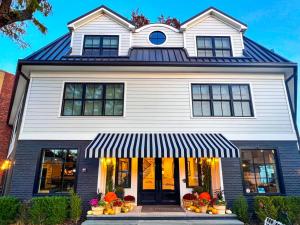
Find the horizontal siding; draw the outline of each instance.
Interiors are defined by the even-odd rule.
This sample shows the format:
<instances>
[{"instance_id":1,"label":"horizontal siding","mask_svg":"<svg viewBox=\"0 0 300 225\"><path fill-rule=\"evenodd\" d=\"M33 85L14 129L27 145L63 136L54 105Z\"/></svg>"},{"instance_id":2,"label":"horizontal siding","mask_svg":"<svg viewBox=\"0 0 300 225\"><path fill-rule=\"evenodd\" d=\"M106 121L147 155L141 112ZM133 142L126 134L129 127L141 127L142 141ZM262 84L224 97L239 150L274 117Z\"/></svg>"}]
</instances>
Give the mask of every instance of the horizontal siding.
<instances>
[{"instance_id":1,"label":"horizontal siding","mask_svg":"<svg viewBox=\"0 0 300 225\"><path fill-rule=\"evenodd\" d=\"M132 34L132 43L133 47L154 47L152 46L159 47L183 47L183 34L181 33L176 32L168 28L159 26L155 26L157 27L150 27L138 32ZM149 40L149 35L154 31L159 31L163 32L166 36L167 38L165 43L161 45L155 45L151 44Z\"/></svg>"},{"instance_id":2,"label":"horizontal siding","mask_svg":"<svg viewBox=\"0 0 300 225\"><path fill-rule=\"evenodd\" d=\"M240 32L228 25L213 17L214 16L209 16L209 17L205 19L197 24L192 26L185 31L185 38L186 48L190 56L197 56L196 45L196 41L195 37L198 36L230 36L231 38L232 45L233 51L233 56L239 57L238 56L243 56L243 43Z\"/></svg>"},{"instance_id":3,"label":"horizontal siding","mask_svg":"<svg viewBox=\"0 0 300 225\"><path fill-rule=\"evenodd\" d=\"M78 28L74 31L73 32L73 46L71 55L81 55L83 42L83 36L86 35L119 35L119 55L124 56L124 55L128 55L128 53L130 46L130 31L109 17L105 15L103 15L99 17Z\"/></svg>"},{"instance_id":4,"label":"horizontal siding","mask_svg":"<svg viewBox=\"0 0 300 225\"><path fill-rule=\"evenodd\" d=\"M106 78L101 79L101 73L98 78L89 78L89 74L83 74L81 78L46 78L38 77L32 78L29 92L20 139L43 139L48 135L50 139L91 139L99 132L219 132L230 135L234 134L241 135L255 135L259 138L260 134L269 135L278 135L279 139L284 137L283 135L295 137L292 123L290 119L288 106L284 91L283 82L281 78L255 78L249 78L245 75L240 75L241 78L220 78L216 75L211 75L212 78L180 78L169 79L163 78L146 78L152 74L147 75L143 75L143 78L130 78L129 75L115 75L110 78L105 74ZM125 117L60 117L60 108L64 81L73 82L86 81L86 82L121 81L126 83L125 87L126 91L125 113ZM236 83L234 82L250 83L253 97L255 113L255 118L191 118L190 94L189 83L205 82L209 83L217 80L221 82Z\"/></svg>"}]
</instances>

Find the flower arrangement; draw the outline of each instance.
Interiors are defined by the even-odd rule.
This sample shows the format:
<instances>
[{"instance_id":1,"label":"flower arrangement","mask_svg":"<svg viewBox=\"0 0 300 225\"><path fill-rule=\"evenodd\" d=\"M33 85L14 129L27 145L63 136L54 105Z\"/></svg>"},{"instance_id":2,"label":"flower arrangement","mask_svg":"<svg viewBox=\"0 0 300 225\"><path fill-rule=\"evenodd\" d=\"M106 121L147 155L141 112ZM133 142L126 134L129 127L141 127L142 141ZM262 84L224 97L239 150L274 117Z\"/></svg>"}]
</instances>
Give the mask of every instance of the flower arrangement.
<instances>
[{"instance_id":1,"label":"flower arrangement","mask_svg":"<svg viewBox=\"0 0 300 225\"><path fill-rule=\"evenodd\" d=\"M91 199L89 203L91 207L97 207L99 202L97 198L93 198L95 199Z\"/></svg>"},{"instance_id":2,"label":"flower arrangement","mask_svg":"<svg viewBox=\"0 0 300 225\"><path fill-rule=\"evenodd\" d=\"M211 197L209 193L207 192L203 192L199 194L199 200L207 200L205 201L209 202L211 201Z\"/></svg>"},{"instance_id":3,"label":"flower arrangement","mask_svg":"<svg viewBox=\"0 0 300 225\"><path fill-rule=\"evenodd\" d=\"M205 200L207 199L200 199L197 201L197 205L201 207L206 206L208 206L210 202L210 201Z\"/></svg>"},{"instance_id":4,"label":"flower arrangement","mask_svg":"<svg viewBox=\"0 0 300 225\"><path fill-rule=\"evenodd\" d=\"M102 200L101 199L98 203L98 206L103 207L107 206L106 205L106 202Z\"/></svg>"},{"instance_id":5,"label":"flower arrangement","mask_svg":"<svg viewBox=\"0 0 300 225\"><path fill-rule=\"evenodd\" d=\"M121 199L117 198L116 200L112 201L112 206L115 207L121 207L123 205L123 201L122 203Z\"/></svg>"},{"instance_id":6,"label":"flower arrangement","mask_svg":"<svg viewBox=\"0 0 300 225\"><path fill-rule=\"evenodd\" d=\"M104 200L109 203L110 203L115 200L117 199L117 195L113 192L109 192L104 196Z\"/></svg>"},{"instance_id":7,"label":"flower arrangement","mask_svg":"<svg viewBox=\"0 0 300 225\"><path fill-rule=\"evenodd\" d=\"M128 195L124 197L124 201L129 202L135 202L135 197L130 195Z\"/></svg>"},{"instance_id":8,"label":"flower arrangement","mask_svg":"<svg viewBox=\"0 0 300 225\"><path fill-rule=\"evenodd\" d=\"M226 202L224 198L224 191L222 190L218 190L215 192L216 198L214 198L212 202L213 202L213 205L226 205Z\"/></svg>"},{"instance_id":9,"label":"flower arrangement","mask_svg":"<svg viewBox=\"0 0 300 225\"><path fill-rule=\"evenodd\" d=\"M191 201L196 200L196 196L190 193L188 193L183 196L183 200L187 200Z\"/></svg>"}]
</instances>

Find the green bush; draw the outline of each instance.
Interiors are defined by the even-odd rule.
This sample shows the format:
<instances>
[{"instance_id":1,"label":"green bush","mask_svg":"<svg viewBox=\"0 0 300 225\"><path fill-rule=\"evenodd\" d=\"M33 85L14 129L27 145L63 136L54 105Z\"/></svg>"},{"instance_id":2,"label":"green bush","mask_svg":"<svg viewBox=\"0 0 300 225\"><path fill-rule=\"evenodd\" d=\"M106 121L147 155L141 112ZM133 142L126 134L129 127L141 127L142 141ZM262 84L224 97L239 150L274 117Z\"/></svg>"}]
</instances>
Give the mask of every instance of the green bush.
<instances>
[{"instance_id":1,"label":"green bush","mask_svg":"<svg viewBox=\"0 0 300 225\"><path fill-rule=\"evenodd\" d=\"M233 205L233 212L237 215L238 219L247 224L249 224L249 218L248 207L248 203L244 196L239 196L238 198L234 200Z\"/></svg>"},{"instance_id":2,"label":"green bush","mask_svg":"<svg viewBox=\"0 0 300 225\"><path fill-rule=\"evenodd\" d=\"M269 217L276 220L286 224L290 222L293 224L300 224L300 197L291 197L275 196L267 197L257 196L259 197L255 197L255 205L254 203L255 212L260 221L263 222L267 216L268 217ZM287 218L286 216L285 214L287 214Z\"/></svg>"},{"instance_id":3,"label":"green bush","mask_svg":"<svg viewBox=\"0 0 300 225\"><path fill-rule=\"evenodd\" d=\"M81 202L82 204L81 199L77 194L72 191L70 197L70 217L71 221L77 224L81 216L82 213Z\"/></svg>"},{"instance_id":4,"label":"green bush","mask_svg":"<svg viewBox=\"0 0 300 225\"><path fill-rule=\"evenodd\" d=\"M17 198L8 196L6 197L0 197L0 223L1 225L5 225L10 224L15 222L19 215L19 214L21 203Z\"/></svg>"},{"instance_id":5,"label":"green bush","mask_svg":"<svg viewBox=\"0 0 300 225\"><path fill-rule=\"evenodd\" d=\"M37 197L32 199L31 203L31 207L29 211L30 221L33 224L37 224L52 225L61 224L66 221L67 217L68 202L68 198L64 197Z\"/></svg>"}]
</instances>

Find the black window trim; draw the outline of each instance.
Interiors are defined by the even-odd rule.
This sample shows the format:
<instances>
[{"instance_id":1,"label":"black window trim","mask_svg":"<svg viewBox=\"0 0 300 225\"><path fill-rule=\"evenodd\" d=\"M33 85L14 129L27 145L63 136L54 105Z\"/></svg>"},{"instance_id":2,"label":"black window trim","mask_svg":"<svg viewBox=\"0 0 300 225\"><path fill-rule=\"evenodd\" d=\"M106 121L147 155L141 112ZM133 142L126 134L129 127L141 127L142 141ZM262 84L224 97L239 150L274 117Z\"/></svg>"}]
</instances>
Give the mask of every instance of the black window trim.
<instances>
[{"instance_id":1,"label":"black window trim","mask_svg":"<svg viewBox=\"0 0 300 225\"><path fill-rule=\"evenodd\" d=\"M100 37L100 42L99 53L101 53L97 56L87 56L90 57L117 57L121 54L119 54L120 48L120 35L91 35L87 34L89 35L84 35L83 40L82 46L82 50L81 55L84 56L85 56L85 49L95 49L93 48L86 48L85 46L85 42L87 37ZM103 37L117 37L118 43L118 47L116 48L103 48ZM105 55L101 54L103 53L103 49L117 49L117 55L113 56Z\"/></svg>"},{"instance_id":2,"label":"black window trim","mask_svg":"<svg viewBox=\"0 0 300 225\"><path fill-rule=\"evenodd\" d=\"M254 108L253 103L252 95L252 91L250 83L209 83L205 82L205 83L194 82L190 84L190 96L192 109L191 110L191 114L192 118L255 118ZM212 96L212 86L214 85L228 85L229 89L230 100L215 100L218 101L230 101L230 107L231 115L229 116L214 116L213 108L213 104L214 100ZM195 116L194 113L194 101L206 101L210 102L210 107L211 115L209 116ZM249 94L249 100L244 100L240 99L240 100L233 99L232 90L232 86L234 86L235 85L246 85L248 86ZM249 102L250 104L250 108L251 116L235 116L233 105L233 101L234 103L235 101L242 102ZM200 99L194 100L193 97L193 85L208 85L209 87L209 93L210 99L206 99L202 100Z\"/></svg>"},{"instance_id":3,"label":"black window trim","mask_svg":"<svg viewBox=\"0 0 300 225\"><path fill-rule=\"evenodd\" d=\"M263 146L254 148L252 147L248 147L244 146L244 147L240 149L240 153L242 151L253 151L270 150L274 150L274 156L276 172L278 182L279 192L273 193L247 193L245 187L246 187L244 178L243 177L243 170L242 163L242 159L240 156L240 170L242 182L244 196L278 196L285 195L285 189L282 171L279 165L280 165L280 161L278 152L278 148L274 147L265 147Z\"/></svg>"},{"instance_id":4,"label":"black window trim","mask_svg":"<svg viewBox=\"0 0 300 225\"><path fill-rule=\"evenodd\" d=\"M70 194L69 192L65 192L49 193L38 193L39 189L41 172L43 161L43 154L45 150L75 150L77 151L76 170L74 186L74 192L77 193L77 184L79 172L79 165L80 149L79 151L78 147L72 147L68 146L66 147L46 147L40 148L40 152L38 158L36 166L36 170L32 195L35 196L69 196Z\"/></svg>"},{"instance_id":5,"label":"black window trim","mask_svg":"<svg viewBox=\"0 0 300 225\"><path fill-rule=\"evenodd\" d=\"M130 158L116 158L116 166L115 181L116 186L120 186L124 188L131 188L131 181L132 165L132 159ZM128 159L129 163L128 178L129 176L128 185L129 186L121 186L118 182L119 165L119 159Z\"/></svg>"},{"instance_id":6,"label":"black window trim","mask_svg":"<svg viewBox=\"0 0 300 225\"><path fill-rule=\"evenodd\" d=\"M193 187L201 186L201 184L199 182L201 180L202 174L201 165L198 163L197 162L198 176L198 185L194 186L189 185L188 172L188 158L185 158L185 176L186 184L186 188L195 188ZM201 160L201 158L198 158L196 159Z\"/></svg>"},{"instance_id":7,"label":"black window trim","mask_svg":"<svg viewBox=\"0 0 300 225\"><path fill-rule=\"evenodd\" d=\"M229 58L233 57L232 43L231 36L209 36L197 35L196 38L196 47L197 57L206 57L211 58L215 57L220 58ZM230 48L216 48L215 45L215 38L229 38ZM212 48L198 48L198 38L212 38ZM230 55L229 57L221 56L216 56L216 50L230 50ZM198 56L198 50L211 50L213 54L213 56Z\"/></svg>"},{"instance_id":8,"label":"black window trim","mask_svg":"<svg viewBox=\"0 0 300 225\"><path fill-rule=\"evenodd\" d=\"M64 82L63 88L63 92L61 104L60 117L111 117L116 118L125 117L125 82ZM84 115L85 103L84 105L85 101L89 101L98 100L100 99L85 99L86 87L87 84L98 84L103 85L103 92L104 94L103 99L100 100L103 101L102 110L102 115ZM108 99L110 100L123 100L123 110L122 115L105 115L105 106L105 102L107 99L105 99L106 85L110 85L111 84L115 85L120 84L124 85L123 86L123 94L122 99ZM83 85L83 88L82 95L81 99L77 99L82 101L81 114L79 115L64 115L64 110L65 100L69 99L65 99L65 95L66 87L67 84L79 84Z\"/></svg>"}]
</instances>

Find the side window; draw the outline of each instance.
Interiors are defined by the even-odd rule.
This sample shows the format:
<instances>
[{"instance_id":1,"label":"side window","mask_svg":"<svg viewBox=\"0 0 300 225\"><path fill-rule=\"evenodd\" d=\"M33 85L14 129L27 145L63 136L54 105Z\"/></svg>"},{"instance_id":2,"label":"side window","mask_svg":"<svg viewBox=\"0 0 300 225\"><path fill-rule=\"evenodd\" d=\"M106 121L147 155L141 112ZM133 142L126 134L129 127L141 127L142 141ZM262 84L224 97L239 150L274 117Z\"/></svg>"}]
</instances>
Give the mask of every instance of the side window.
<instances>
[{"instance_id":1,"label":"side window","mask_svg":"<svg viewBox=\"0 0 300 225\"><path fill-rule=\"evenodd\" d=\"M77 153L77 149L42 149L42 159L39 177L38 184L38 188L37 193L50 194L67 192L74 189L76 180L76 171Z\"/></svg>"},{"instance_id":2,"label":"side window","mask_svg":"<svg viewBox=\"0 0 300 225\"><path fill-rule=\"evenodd\" d=\"M83 55L86 56L103 56L107 57L112 56L118 56L118 52L119 38L118 36L113 36L93 35L88 35L84 37Z\"/></svg>"},{"instance_id":3,"label":"side window","mask_svg":"<svg viewBox=\"0 0 300 225\"><path fill-rule=\"evenodd\" d=\"M196 38L197 46L197 53L198 57L232 57L232 49L230 39L230 37L213 37L199 36Z\"/></svg>"},{"instance_id":4,"label":"side window","mask_svg":"<svg viewBox=\"0 0 300 225\"><path fill-rule=\"evenodd\" d=\"M131 186L131 159L127 158L119 158L117 159L116 172L116 186L120 186L124 188L130 188Z\"/></svg>"}]
</instances>

